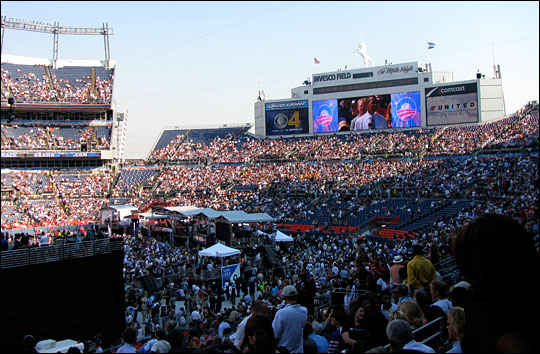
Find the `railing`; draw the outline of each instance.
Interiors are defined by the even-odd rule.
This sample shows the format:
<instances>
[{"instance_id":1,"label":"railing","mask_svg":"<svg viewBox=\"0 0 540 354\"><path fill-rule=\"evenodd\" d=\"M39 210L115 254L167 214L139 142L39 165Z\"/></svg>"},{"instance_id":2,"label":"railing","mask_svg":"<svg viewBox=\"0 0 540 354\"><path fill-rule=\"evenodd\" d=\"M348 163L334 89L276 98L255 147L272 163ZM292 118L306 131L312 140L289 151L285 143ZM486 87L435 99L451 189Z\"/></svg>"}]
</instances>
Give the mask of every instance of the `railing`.
<instances>
[{"instance_id":1,"label":"railing","mask_svg":"<svg viewBox=\"0 0 540 354\"><path fill-rule=\"evenodd\" d=\"M445 325L443 321L444 317L440 317L417 329L412 332L414 340L423 344L429 346L434 349L437 349L438 345L444 341L444 334L443 330ZM387 344L384 348L389 351L390 349L390 344Z\"/></svg>"},{"instance_id":2,"label":"railing","mask_svg":"<svg viewBox=\"0 0 540 354\"><path fill-rule=\"evenodd\" d=\"M60 261L64 260L88 257L100 254L106 254L123 251L121 239L113 239L108 238L104 239L55 245L35 247L26 247L21 249L11 250L1 252L1 269L5 269L52 262Z\"/></svg>"}]
</instances>

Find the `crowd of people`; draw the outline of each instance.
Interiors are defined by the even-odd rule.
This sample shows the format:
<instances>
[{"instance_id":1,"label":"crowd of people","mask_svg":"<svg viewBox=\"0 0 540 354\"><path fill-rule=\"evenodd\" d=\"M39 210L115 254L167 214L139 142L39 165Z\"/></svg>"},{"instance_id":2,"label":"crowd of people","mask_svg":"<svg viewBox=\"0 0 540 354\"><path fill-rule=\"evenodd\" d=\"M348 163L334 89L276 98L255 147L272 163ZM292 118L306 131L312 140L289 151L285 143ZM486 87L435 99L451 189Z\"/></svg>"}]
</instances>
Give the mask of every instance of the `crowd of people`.
<instances>
[{"instance_id":1,"label":"crowd of people","mask_svg":"<svg viewBox=\"0 0 540 354\"><path fill-rule=\"evenodd\" d=\"M442 316L448 327L446 338L435 351L459 350L524 349L538 348L520 316L528 311L506 311L489 325L490 311L509 298L514 303L520 302L517 289L531 279L509 271L517 267L525 274L536 261L525 235L538 236L538 206L539 198L538 155L528 153L428 158L355 160L351 156L372 151L399 151L403 148L428 144L427 155L466 155L481 148L538 145L538 109L485 128L451 128L414 133L388 132L366 136L326 137L292 140L258 140L241 137L218 139L207 145L191 143L183 136L153 156L158 159L177 160L209 157L214 163L241 162L237 165L163 166L148 178L153 191L113 184L115 176L110 169L82 170L72 177L56 171L13 172L2 175L2 229L92 223L96 212L107 203L110 196L126 197L143 212L156 201L168 205L192 205L203 208L268 213L282 223L303 219L316 223L319 216L330 215L330 224L343 226L363 208L394 198L431 199L434 204L466 198L472 205L451 217L441 217L397 243L353 233L320 235L315 233L294 232L292 244L275 245L275 254L282 264L281 270L268 267L260 253L244 252L241 261L241 277L221 288L219 278L206 281L185 278L189 269L197 273L219 268L215 260L198 256L198 247L187 244L170 245L169 240L140 234L124 235L124 280L126 287L126 328L123 347L115 346L116 351L163 352L202 351L219 348L239 352L362 352L385 349L387 343L393 351L409 349L425 352L434 351L413 340L412 331ZM451 283L442 276L441 260L453 255L466 282ZM149 274L161 280L161 295L148 294L137 284L140 277ZM288 162L253 162L254 155L262 152L266 156L279 156ZM53 243L54 231L26 243L46 245ZM508 235L521 235L514 248L509 249ZM3 247L13 249L15 241L2 236ZM478 312L464 299L468 294L477 306ZM232 151L231 160L218 159ZM317 299L330 298L330 307ZM468 242L477 242L473 252ZM506 260L495 265L498 256Z\"/></svg>"},{"instance_id":2,"label":"crowd of people","mask_svg":"<svg viewBox=\"0 0 540 354\"><path fill-rule=\"evenodd\" d=\"M517 220L497 212L478 208L460 216L447 225L440 225L439 233L433 233L392 246L358 237L345 238L337 235L323 238L305 234L296 234L293 246L277 247L284 267L283 272L272 272L259 262L257 256L243 255L242 278L222 289L215 281L197 281L171 277L183 267L207 268L214 261L196 257L196 250L180 246L172 249L165 242L138 236L124 235L126 255L126 285L137 275L152 274L163 279L175 279L178 283L164 282L162 287L176 290L163 293L163 298L149 296L142 289L129 292L127 310L128 322L137 317L130 309L138 309L144 326L139 337L150 336L149 349L176 327L186 334L182 342L167 346L164 352L214 352L218 346L239 352L288 352L334 353L346 351L350 353L379 352L397 351L408 349L423 352L469 352L477 350L531 350L537 346L534 336L534 326L526 325L527 311L511 311L512 305L493 323L489 314L504 299L517 299L524 274L508 281L513 287L496 296L493 290L500 287L500 274L517 275L508 265L513 263L537 273L538 255L531 236ZM411 332L439 318L445 330L429 346L416 341ZM441 275L441 260L451 255L455 258L464 280L449 284ZM316 302L323 294L333 300L330 305ZM509 235L514 235L518 238L509 242ZM170 328L160 333L164 325ZM490 251L483 257L486 247ZM472 241L476 247L468 247ZM133 324L136 330L141 324Z\"/></svg>"},{"instance_id":3,"label":"crowd of people","mask_svg":"<svg viewBox=\"0 0 540 354\"><path fill-rule=\"evenodd\" d=\"M108 204L107 195L111 187L114 177L109 169L96 169L92 171L71 170L69 175L56 171L30 171L18 172L12 171L2 175L2 188L3 192L2 205L2 229L20 229L36 227L49 227L65 225L84 225L95 222L97 213L100 209ZM9 196L4 194L9 190Z\"/></svg>"},{"instance_id":4,"label":"crowd of people","mask_svg":"<svg viewBox=\"0 0 540 354\"><path fill-rule=\"evenodd\" d=\"M87 152L94 149L105 150L110 147L110 133L108 135L97 136L95 126L84 125L76 126L70 126L65 133L63 125L41 124L21 124L13 123L11 124L2 124L2 150L23 150L27 151L44 150L48 151L67 150L71 150L80 151L82 143L87 146ZM20 133L14 135L15 130Z\"/></svg>"},{"instance_id":5,"label":"crowd of people","mask_svg":"<svg viewBox=\"0 0 540 354\"><path fill-rule=\"evenodd\" d=\"M289 139L257 139L242 135L232 136L228 138L218 137L206 144L201 142L193 143L187 134L182 134L173 139L166 147L152 151L151 158L162 163L169 161L194 161L198 162L210 160L214 163L245 163L275 159L293 161L318 160L353 160L361 156L377 154L388 155L411 156L422 151L428 156L461 155L470 154L489 145L511 147L523 147L534 146L535 138L538 134L538 108L529 111L521 112L501 120L476 126L429 129L419 129L412 131L384 131L368 134L351 134Z\"/></svg>"},{"instance_id":6,"label":"crowd of people","mask_svg":"<svg viewBox=\"0 0 540 354\"><path fill-rule=\"evenodd\" d=\"M48 67L51 76L46 74L45 66L35 66L35 70L22 73L22 69L16 69L17 73L13 79L14 73L10 73L3 65L1 73L4 90L2 90L4 100L11 96L18 102L43 102L76 103L95 103L110 104L112 96L112 86L114 79L114 73L112 70L109 77L104 78L96 77L93 83L90 75L81 77L76 79L72 82L66 78L58 78L52 67Z\"/></svg>"}]
</instances>

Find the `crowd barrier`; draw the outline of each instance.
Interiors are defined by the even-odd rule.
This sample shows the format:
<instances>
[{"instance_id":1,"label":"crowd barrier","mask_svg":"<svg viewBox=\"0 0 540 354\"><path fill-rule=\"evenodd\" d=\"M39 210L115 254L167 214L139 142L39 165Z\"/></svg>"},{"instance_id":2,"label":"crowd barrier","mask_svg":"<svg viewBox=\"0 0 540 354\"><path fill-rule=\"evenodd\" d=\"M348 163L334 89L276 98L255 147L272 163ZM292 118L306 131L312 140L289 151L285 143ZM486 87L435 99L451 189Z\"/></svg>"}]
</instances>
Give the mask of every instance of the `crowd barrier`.
<instances>
[{"instance_id":1,"label":"crowd barrier","mask_svg":"<svg viewBox=\"0 0 540 354\"><path fill-rule=\"evenodd\" d=\"M26 247L19 249L4 251L1 252L1 269L17 267L22 267L30 265L40 264L78 258L88 257L101 254L106 254L123 251L122 243L122 239L113 239L108 238L104 239L69 243L58 245L43 246L37 247Z\"/></svg>"}]
</instances>

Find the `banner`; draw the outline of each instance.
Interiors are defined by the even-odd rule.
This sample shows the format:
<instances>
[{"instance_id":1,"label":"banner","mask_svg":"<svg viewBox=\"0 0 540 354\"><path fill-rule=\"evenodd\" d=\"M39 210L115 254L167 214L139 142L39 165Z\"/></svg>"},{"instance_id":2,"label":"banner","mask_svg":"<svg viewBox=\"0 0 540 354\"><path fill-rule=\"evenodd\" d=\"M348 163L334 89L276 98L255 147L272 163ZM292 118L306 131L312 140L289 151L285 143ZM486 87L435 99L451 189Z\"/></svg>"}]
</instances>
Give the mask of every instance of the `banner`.
<instances>
[{"instance_id":1,"label":"banner","mask_svg":"<svg viewBox=\"0 0 540 354\"><path fill-rule=\"evenodd\" d=\"M237 278L240 278L240 264L233 264L235 265L231 265L222 267L221 268L222 288L225 288L225 283L226 285L227 280L232 280L230 281L235 282Z\"/></svg>"},{"instance_id":2,"label":"banner","mask_svg":"<svg viewBox=\"0 0 540 354\"><path fill-rule=\"evenodd\" d=\"M420 94L419 90L414 92L401 93L395 94L391 94L391 106L392 128L419 127L421 126L421 115Z\"/></svg>"}]
</instances>

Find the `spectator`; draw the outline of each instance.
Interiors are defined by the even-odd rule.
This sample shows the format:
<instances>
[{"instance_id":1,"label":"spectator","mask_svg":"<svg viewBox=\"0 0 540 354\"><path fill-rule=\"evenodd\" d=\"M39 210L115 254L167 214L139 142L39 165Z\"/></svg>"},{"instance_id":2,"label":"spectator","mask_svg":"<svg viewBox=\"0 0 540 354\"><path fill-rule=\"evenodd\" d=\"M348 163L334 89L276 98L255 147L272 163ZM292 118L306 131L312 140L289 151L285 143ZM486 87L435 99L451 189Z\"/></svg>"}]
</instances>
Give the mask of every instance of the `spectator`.
<instances>
[{"instance_id":1,"label":"spectator","mask_svg":"<svg viewBox=\"0 0 540 354\"><path fill-rule=\"evenodd\" d=\"M465 322L466 324L464 308L458 307L454 307L449 310L448 317L447 325L448 333L448 338L451 343L453 342L453 345L451 349L446 352L448 353L462 353L461 342L463 338L465 329Z\"/></svg>"},{"instance_id":2,"label":"spectator","mask_svg":"<svg viewBox=\"0 0 540 354\"><path fill-rule=\"evenodd\" d=\"M329 337L329 346L328 353L338 353L349 346L345 343L342 335L343 327L346 323L346 313L341 310L337 311L333 311L330 317L332 326L336 329Z\"/></svg>"},{"instance_id":3,"label":"spectator","mask_svg":"<svg viewBox=\"0 0 540 354\"><path fill-rule=\"evenodd\" d=\"M452 308L452 302L448 298L448 294L449 288L447 284L443 281L435 280L430 285L431 296L434 302L431 306L437 306L443 310L446 315L448 315L448 311Z\"/></svg>"},{"instance_id":4,"label":"spectator","mask_svg":"<svg viewBox=\"0 0 540 354\"><path fill-rule=\"evenodd\" d=\"M399 284L403 281L401 280L399 274L399 270L406 267L402 264L403 262L403 256L399 255L396 255L393 259L393 264L390 268L389 270L391 279L394 284Z\"/></svg>"},{"instance_id":5,"label":"spectator","mask_svg":"<svg viewBox=\"0 0 540 354\"><path fill-rule=\"evenodd\" d=\"M177 325L176 321L168 321L165 326L166 333L165 340L169 343L171 347L171 351L179 350L183 348L183 342L184 340L183 333Z\"/></svg>"},{"instance_id":6,"label":"spectator","mask_svg":"<svg viewBox=\"0 0 540 354\"><path fill-rule=\"evenodd\" d=\"M412 299L409 295L409 288L407 284L399 284L397 288L397 292L398 300L397 305L401 304L402 302L412 300Z\"/></svg>"},{"instance_id":7,"label":"spectator","mask_svg":"<svg viewBox=\"0 0 540 354\"><path fill-rule=\"evenodd\" d=\"M365 315L365 309L361 306L357 306L352 309L350 319L347 326L343 328L342 334L343 340L346 344L350 345L354 352L363 352L367 349L371 348L372 346L370 342L370 336L369 332L367 328L368 326L366 322Z\"/></svg>"},{"instance_id":8,"label":"spectator","mask_svg":"<svg viewBox=\"0 0 540 354\"><path fill-rule=\"evenodd\" d=\"M248 346L244 353L274 353L276 350L274 336L274 331L270 319L265 315L256 314L250 317L246 324L244 336L241 347Z\"/></svg>"},{"instance_id":9,"label":"spectator","mask_svg":"<svg viewBox=\"0 0 540 354\"><path fill-rule=\"evenodd\" d=\"M313 332L313 328L311 323L307 322L304 328L304 332L307 336L309 338L313 340L316 346L318 354L319 353L327 353L329 349L329 343L326 338L317 334Z\"/></svg>"},{"instance_id":10,"label":"spectator","mask_svg":"<svg viewBox=\"0 0 540 354\"><path fill-rule=\"evenodd\" d=\"M389 314L394 311L398 310L398 306L391 301L391 294L390 290L383 290L381 293L381 310L383 314L388 321L389 317Z\"/></svg>"},{"instance_id":11,"label":"spectator","mask_svg":"<svg viewBox=\"0 0 540 354\"><path fill-rule=\"evenodd\" d=\"M286 305L285 307L277 311L272 324L275 337L278 342L278 347L284 347L292 353L300 353L303 349L303 329L307 320L307 309L296 302L297 295L297 291L295 287L291 285L288 285L283 288L282 296Z\"/></svg>"},{"instance_id":12,"label":"spectator","mask_svg":"<svg viewBox=\"0 0 540 354\"><path fill-rule=\"evenodd\" d=\"M218 328L218 333L219 337L223 339L224 335L224 330L228 328L231 329L231 327L229 323L225 321L224 315L218 315L217 320L219 325Z\"/></svg>"},{"instance_id":13,"label":"spectator","mask_svg":"<svg viewBox=\"0 0 540 354\"><path fill-rule=\"evenodd\" d=\"M241 349L243 349L240 347L243 337L246 324L250 317L254 315L266 315L268 311L268 305L265 301L258 300L253 303L252 309L252 313L247 317L242 320L237 327L234 338L234 345Z\"/></svg>"},{"instance_id":14,"label":"spectator","mask_svg":"<svg viewBox=\"0 0 540 354\"><path fill-rule=\"evenodd\" d=\"M309 353L313 354L314 353L318 353L318 349L316 343L313 338L310 337L311 334L313 334L311 323L308 321L304 327L303 334L303 353Z\"/></svg>"},{"instance_id":15,"label":"spectator","mask_svg":"<svg viewBox=\"0 0 540 354\"><path fill-rule=\"evenodd\" d=\"M433 349L421 343L415 341L413 337L412 329L409 323L403 320L398 319L390 322L387 327L386 331L390 344L391 352L400 352L405 350L418 352L425 353L436 353Z\"/></svg>"},{"instance_id":16,"label":"spectator","mask_svg":"<svg viewBox=\"0 0 540 354\"><path fill-rule=\"evenodd\" d=\"M408 322L414 330L418 329L428 322L427 321L421 308L416 302L412 301L405 301L399 305L398 309L404 313L408 317Z\"/></svg>"},{"instance_id":17,"label":"spectator","mask_svg":"<svg viewBox=\"0 0 540 354\"><path fill-rule=\"evenodd\" d=\"M151 353L169 353L171 350L171 346L169 342L165 340L166 333L163 329L160 329L156 330L156 336L157 340L153 345L151 349Z\"/></svg>"},{"instance_id":18,"label":"spectator","mask_svg":"<svg viewBox=\"0 0 540 354\"><path fill-rule=\"evenodd\" d=\"M476 218L457 231L454 247L454 257L463 277L472 284L473 291L465 306L467 318L464 337L461 343L463 351L534 352L540 351L537 335L540 331L536 322L532 323L529 318L538 318L538 307L530 308L530 303L534 302L533 292L527 289L518 291L533 279L538 279L539 257L531 236L519 223L507 216L495 213L487 213ZM513 304L510 306L501 306L501 304ZM492 315L496 309L496 316Z\"/></svg>"},{"instance_id":19,"label":"spectator","mask_svg":"<svg viewBox=\"0 0 540 354\"><path fill-rule=\"evenodd\" d=\"M117 353L136 353L137 351L136 347L137 333L136 329L132 327L127 327L125 330L123 335L124 343L117 351Z\"/></svg>"},{"instance_id":20,"label":"spectator","mask_svg":"<svg viewBox=\"0 0 540 354\"><path fill-rule=\"evenodd\" d=\"M423 256L423 250L421 245L415 244L412 249L412 253L413 259L407 263L408 284L414 289L423 289L427 288L432 281L436 280L435 268L431 262Z\"/></svg>"}]
</instances>

